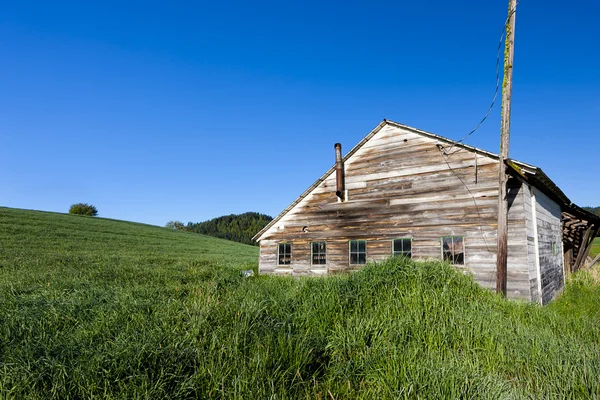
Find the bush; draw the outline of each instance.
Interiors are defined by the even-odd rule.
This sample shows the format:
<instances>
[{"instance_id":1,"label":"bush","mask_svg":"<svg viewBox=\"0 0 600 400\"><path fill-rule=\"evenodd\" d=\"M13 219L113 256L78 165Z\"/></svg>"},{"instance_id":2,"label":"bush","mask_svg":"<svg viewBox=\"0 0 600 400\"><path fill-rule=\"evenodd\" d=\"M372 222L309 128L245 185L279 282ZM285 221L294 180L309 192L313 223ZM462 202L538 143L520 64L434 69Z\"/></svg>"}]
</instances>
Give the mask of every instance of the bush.
<instances>
[{"instance_id":1,"label":"bush","mask_svg":"<svg viewBox=\"0 0 600 400\"><path fill-rule=\"evenodd\" d=\"M84 215L93 216L97 216L98 212L95 206L87 204L88 203L77 203L70 206L69 213L72 214Z\"/></svg>"},{"instance_id":2,"label":"bush","mask_svg":"<svg viewBox=\"0 0 600 400\"><path fill-rule=\"evenodd\" d=\"M184 224L182 222L178 221L170 221L164 226L171 229L184 230L186 230L186 228Z\"/></svg>"}]
</instances>

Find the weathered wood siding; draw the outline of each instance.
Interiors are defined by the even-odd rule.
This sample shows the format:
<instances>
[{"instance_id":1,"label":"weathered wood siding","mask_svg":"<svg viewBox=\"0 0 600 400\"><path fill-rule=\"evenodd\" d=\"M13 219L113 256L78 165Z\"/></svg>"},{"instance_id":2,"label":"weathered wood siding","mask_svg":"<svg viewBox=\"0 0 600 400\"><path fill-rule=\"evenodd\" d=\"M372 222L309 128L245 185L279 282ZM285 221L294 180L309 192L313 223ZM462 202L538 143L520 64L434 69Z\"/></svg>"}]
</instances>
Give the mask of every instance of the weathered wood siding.
<instances>
[{"instance_id":1,"label":"weathered wood siding","mask_svg":"<svg viewBox=\"0 0 600 400\"><path fill-rule=\"evenodd\" d=\"M535 216L537 228L537 253L541 278L538 288L541 286L542 305L552 300L564 288L564 270L563 266L564 260L562 238L562 216L560 206L540 191L532 188L532 196L535 200L532 204L535 208L533 215Z\"/></svg>"},{"instance_id":2,"label":"weathered wood siding","mask_svg":"<svg viewBox=\"0 0 600 400\"><path fill-rule=\"evenodd\" d=\"M508 273L507 290L510 297L518 298L522 298L530 300L532 295L529 272L528 247L526 225L525 185L515 178L510 178L508 182L509 215L508 226L509 231L508 242ZM495 262L495 253L493 271L494 275L496 270Z\"/></svg>"},{"instance_id":3,"label":"weathered wood siding","mask_svg":"<svg viewBox=\"0 0 600 400\"><path fill-rule=\"evenodd\" d=\"M534 217L535 203L535 197L532 197L532 187L528 184L523 184L524 201L526 224L526 239L528 256L529 276L531 299L532 302L541 303L541 290L539 278L539 257L537 253L537 242L538 238L537 233L537 218Z\"/></svg>"},{"instance_id":4,"label":"weathered wood siding","mask_svg":"<svg viewBox=\"0 0 600 400\"><path fill-rule=\"evenodd\" d=\"M378 132L344 163L348 201L337 202L335 173L331 174L261 237L260 273L318 274L349 270L356 267L349 265L348 241L354 239L367 239L367 260L384 260L392 254L392 240L396 238L412 238L413 259L441 259L440 237L452 235L465 236L465 265L482 285L490 288L495 287L496 234L498 199L498 161L486 155L455 147L447 159L436 145L450 146L446 143L407 129L387 125ZM530 281L528 265L528 252L525 228L525 198L520 182L511 179L509 222L509 241L508 290L511 297L530 298ZM311 266L310 246L311 241L327 241L327 265ZM277 243L292 242L292 264L283 266L277 265Z\"/></svg>"}]
</instances>

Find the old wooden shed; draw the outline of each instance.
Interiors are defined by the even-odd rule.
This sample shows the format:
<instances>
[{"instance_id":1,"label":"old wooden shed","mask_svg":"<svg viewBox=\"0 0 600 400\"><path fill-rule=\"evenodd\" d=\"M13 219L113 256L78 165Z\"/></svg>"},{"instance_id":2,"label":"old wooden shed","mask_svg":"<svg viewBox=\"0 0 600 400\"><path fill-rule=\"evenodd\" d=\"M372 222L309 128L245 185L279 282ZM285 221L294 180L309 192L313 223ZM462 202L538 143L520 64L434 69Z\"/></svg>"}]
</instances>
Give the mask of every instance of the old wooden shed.
<instances>
[{"instance_id":1,"label":"old wooden shed","mask_svg":"<svg viewBox=\"0 0 600 400\"><path fill-rule=\"evenodd\" d=\"M402 255L418 259L444 259L471 272L483 287L495 287L499 157L495 154L391 121L384 120L347 154L342 157L340 144L335 145L336 164L253 238L260 242L259 273L301 275L324 274L357 269L368 262L382 260L393 255ZM591 242L600 229L600 219L577 206L537 167L513 160L508 162L509 186L508 296L547 304L563 287L566 273L580 267L588 253Z\"/></svg>"}]
</instances>

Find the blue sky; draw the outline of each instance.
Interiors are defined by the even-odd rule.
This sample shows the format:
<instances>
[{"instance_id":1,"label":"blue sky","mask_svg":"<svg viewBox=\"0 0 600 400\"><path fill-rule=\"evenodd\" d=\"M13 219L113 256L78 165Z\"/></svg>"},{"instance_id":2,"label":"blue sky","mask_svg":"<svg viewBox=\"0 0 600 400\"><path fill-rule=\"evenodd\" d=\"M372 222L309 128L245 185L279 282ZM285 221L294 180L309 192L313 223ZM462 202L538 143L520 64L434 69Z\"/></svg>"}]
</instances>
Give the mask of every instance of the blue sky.
<instances>
[{"instance_id":1,"label":"blue sky","mask_svg":"<svg viewBox=\"0 0 600 400\"><path fill-rule=\"evenodd\" d=\"M430 1L414 2L312 2L111 2L5 2L0 8L0 202L2 206L65 212L73 202L88 202L97 206L100 216L163 225L169 220L200 221L225 214L255 211L276 215L334 163L333 143L341 142L346 152L385 118L454 139L460 139L476 125L489 107L495 84L495 61L500 32L507 13L507 1ZM522 0L517 15L511 142L510 156L541 167L578 205L600 205L597 117L600 113L600 54L598 50L600 3L587 1L567 5L556 0ZM484 125L465 143L498 152L500 103Z\"/></svg>"}]
</instances>

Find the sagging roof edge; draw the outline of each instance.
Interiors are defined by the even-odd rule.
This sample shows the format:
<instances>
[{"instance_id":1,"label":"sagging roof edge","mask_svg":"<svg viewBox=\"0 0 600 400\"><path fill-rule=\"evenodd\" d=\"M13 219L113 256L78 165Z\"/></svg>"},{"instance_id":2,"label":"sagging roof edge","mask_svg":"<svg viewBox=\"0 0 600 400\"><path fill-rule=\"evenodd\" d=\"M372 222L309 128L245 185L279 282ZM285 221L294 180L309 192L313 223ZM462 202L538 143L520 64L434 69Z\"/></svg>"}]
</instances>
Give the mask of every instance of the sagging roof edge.
<instances>
[{"instance_id":1,"label":"sagging roof edge","mask_svg":"<svg viewBox=\"0 0 600 400\"><path fill-rule=\"evenodd\" d=\"M352 149L341 159L344 163L367 142L384 127L388 125L411 131L418 134L439 140L453 146L457 147L498 160L500 159L499 155L491 152L458 142L432 133L418 129L392 121L384 119ZM512 160L508 163L511 168L539 175L549 187L546 191L541 188L547 195L554 198L565 207L580 214L600 224L600 218L576 205L569 200L568 198L540 168L516 160ZM268 224L255 235L252 240L257 241L261 241L261 236L280 220L293 208L300 202L322 182L335 170L335 164L326 172Z\"/></svg>"},{"instance_id":2,"label":"sagging roof edge","mask_svg":"<svg viewBox=\"0 0 600 400\"><path fill-rule=\"evenodd\" d=\"M528 181L541 191L560 205L562 211L568 211L573 213L579 217L594 223L596 226L600 226L600 217L580 207L571 201L564 193L544 172L541 168L530 166L526 169L521 166L519 162L511 159L508 159L506 163L510 168Z\"/></svg>"}]
</instances>

